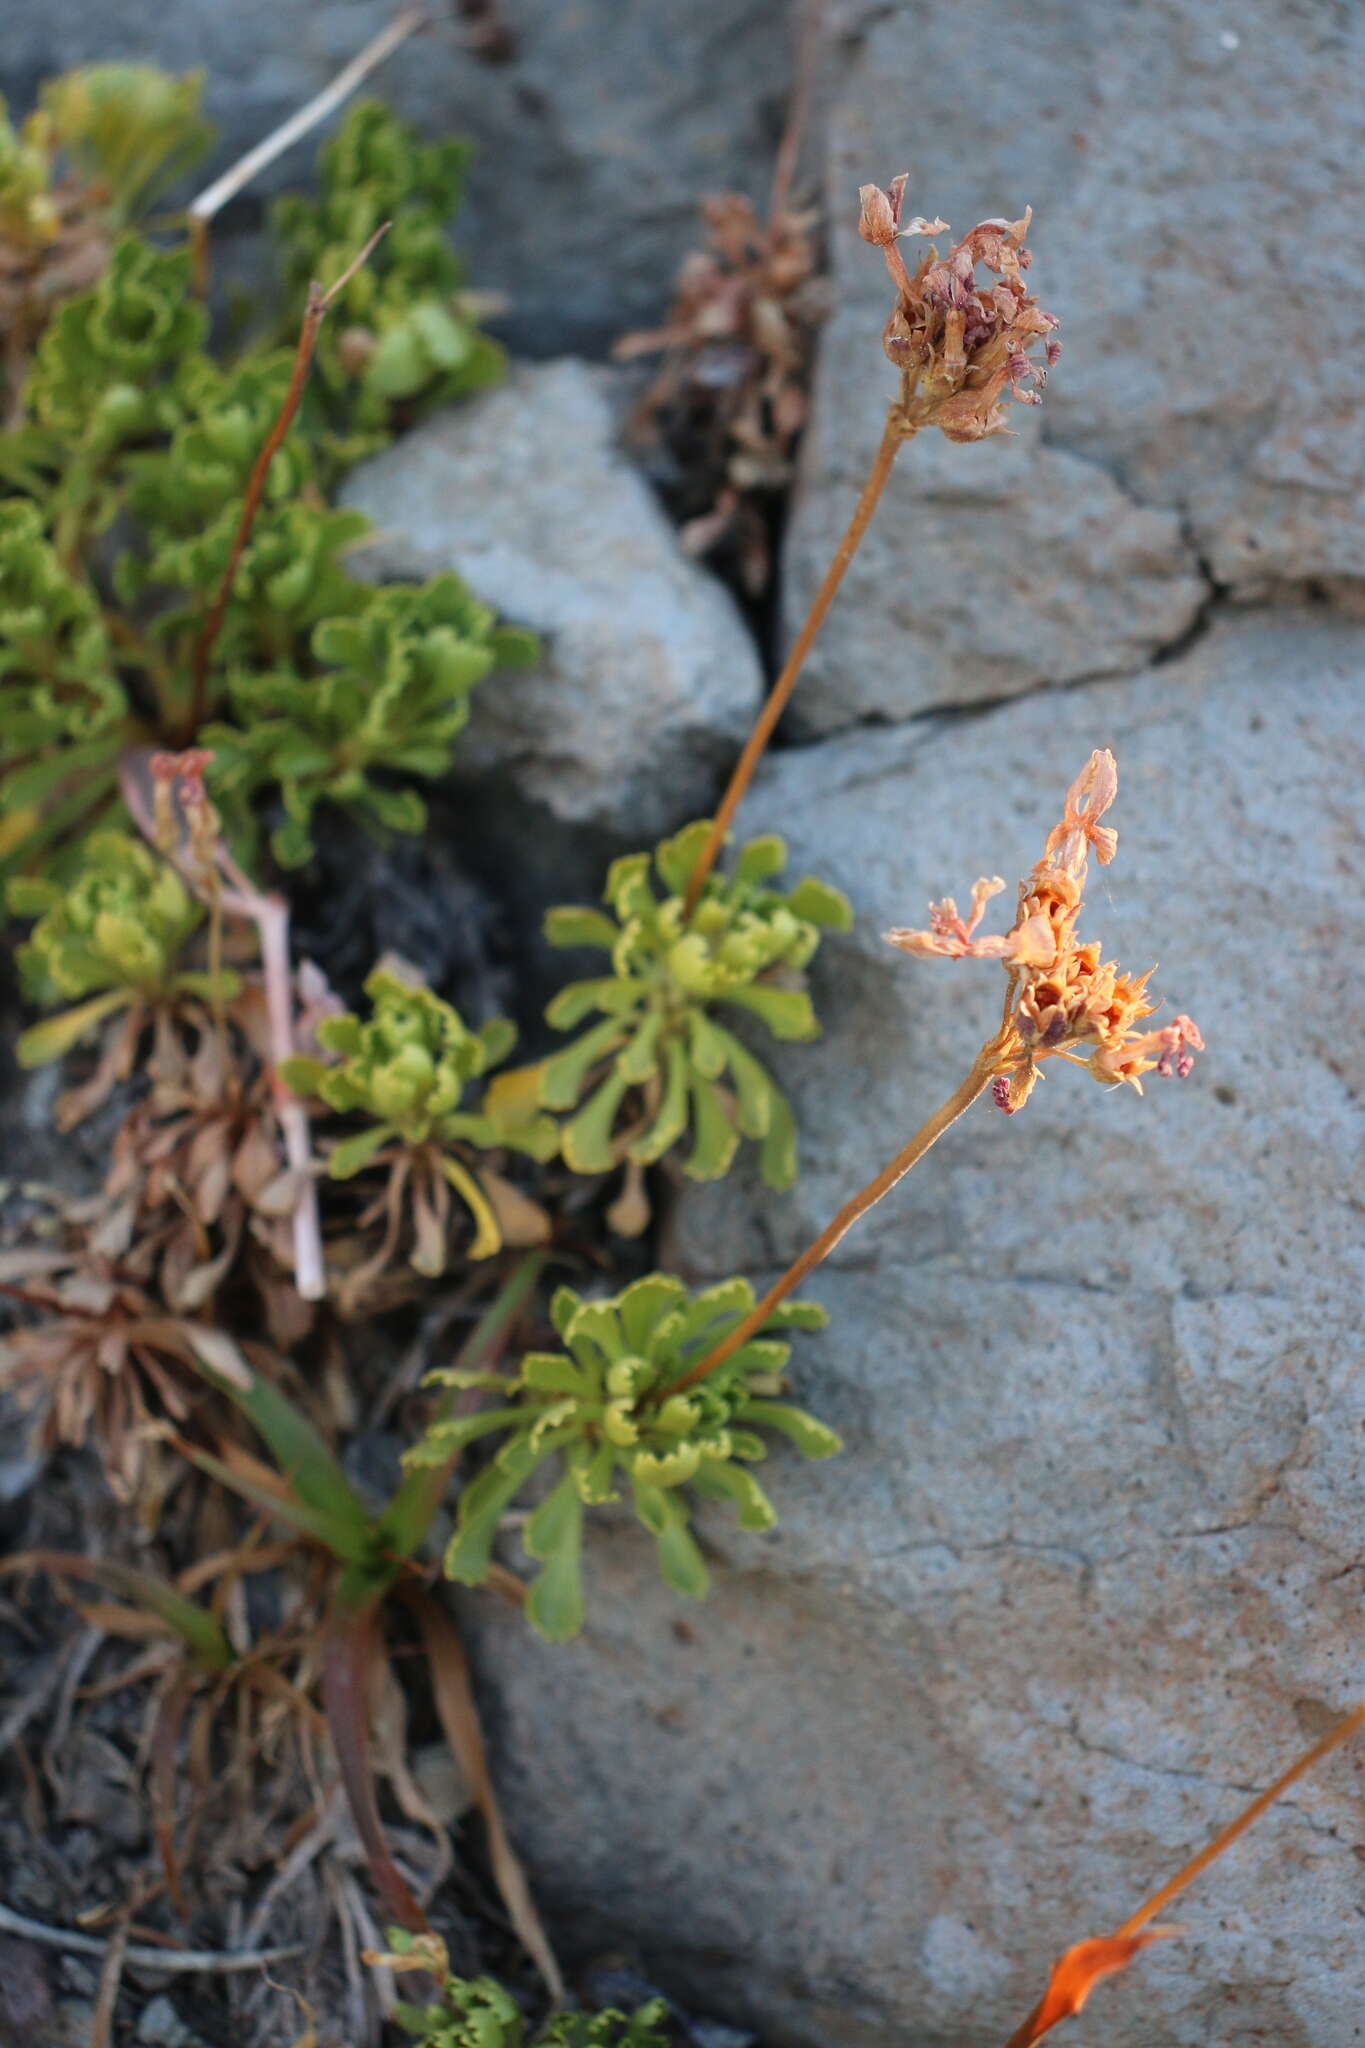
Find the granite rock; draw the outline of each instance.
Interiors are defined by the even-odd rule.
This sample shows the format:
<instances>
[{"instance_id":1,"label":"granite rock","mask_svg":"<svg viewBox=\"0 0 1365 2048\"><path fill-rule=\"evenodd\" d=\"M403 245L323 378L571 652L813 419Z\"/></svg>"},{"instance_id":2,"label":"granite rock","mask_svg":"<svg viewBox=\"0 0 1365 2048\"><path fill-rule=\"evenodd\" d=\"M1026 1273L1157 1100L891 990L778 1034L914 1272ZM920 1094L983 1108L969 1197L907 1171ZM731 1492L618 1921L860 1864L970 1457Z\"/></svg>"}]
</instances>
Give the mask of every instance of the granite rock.
<instances>
[{"instance_id":1,"label":"granite rock","mask_svg":"<svg viewBox=\"0 0 1365 2048\"><path fill-rule=\"evenodd\" d=\"M419 578L453 567L502 617L543 634L546 659L532 671L497 671L474 693L472 722L457 746L455 774L469 784L504 770L519 796L563 824L601 828L629 842L645 842L704 810L753 720L763 687L757 653L733 601L708 573L688 560L642 477L617 447L605 373L570 359L514 369L503 386L420 427L350 477L343 497L375 521L376 535L355 558L358 571L382 579Z\"/></svg>"},{"instance_id":2,"label":"granite rock","mask_svg":"<svg viewBox=\"0 0 1365 2048\"><path fill-rule=\"evenodd\" d=\"M784 614L793 632L850 509L894 385L879 342L891 297L881 258L856 235L857 185L910 168L909 205L963 230L980 218L1034 208L1032 289L1061 319L1064 351L1037 419L1014 407L1023 446L905 450L870 543L826 628L796 715L808 732L1117 671L1183 639L1210 588L1257 598L1293 585L1357 606L1365 593L1365 408L1345 369L1365 345L1365 308L1348 281L1359 226L1349 170L1365 140L1365 15L1327 0L1251 0L1231 13L1184 0L1113 12L1076 0L1041 0L1021 37L1013 0L985 0L967 12L894 4L844 7L838 20L849 55L832 102L825 188L837 319L825 339L798 511L791 530Z\"/></svg>"},{"instance_id":3,"label":"granite rock","mask_svg":"<svg viewBox=\"0 0 1365 2048\"><path fill-rule=\"evenodd\" d=\"M1160 992L1203 1024L1210 1050L1189 1080L1109 1093L1071 1069L1051 1076L1013 1120L983 1102L844 1245L809 1288L833 1311L827 1337L799 1340L798 1393L846 1437L844 1456L815 1466L776 1456L768 1476L783 1520L767 1540L708 1523L717 1584L708 1607L688 1612L656 1584L648 1548L626 1523L600 1531L589 1556L589 1631L576 1646L549 1648L481 1599L470 1608L512 1821L537 1883L572 1941L632 1938L663 1979L791 2044L988 2048L1020 2021L1062 1946L1114 1926L1361 1692L1359 1544L1365 1393L1359 1369L1361 1098L1351 1031L1365 874L1358 823L1365 632L1315 612L1220 617L1183 657L1137 678L1030 697L976 716L849 735L769 761L745 822L787 833L794 861L850 891L857 931L827 942L814 971L826 1037L774 1060L797 1105L806 1163L795 1193L777 1202L741 1178L687 1194L668 1253L695 1276L776 1270L954 1086L999 1014L998 967L908 960L879 936L982 872L1023 873L1091 747L1110 744L1120 760L1119 858L1092 876L1087 928L1135 970L1160 956ZM1181 1907L1197 1938L1142 1959L1141 1980L1106 1988L1099 2025L1110 2048L1228 2048L1258 2033L1288 2048L1349 2048L1358 2021L1359 1761L1346 1755L1312 1776Z\"/></svg>"},{"instance_id":4,"label":"granite rock","mask_svg":"<svg viewBox=\"0 0 1365 2048\"><path fill-rule=\"evenodd\" d=\"M511 36L509 60L490 64L474 55L457 6L430 8L431 27L400 49L368 85L433 138L467 135L478 148L456 234L477 286L506 293L511 304L501 329L523 354L603 351L624 328L656 322L683 254L696 243L696 204L702 193L735 188L762 197L782 123L791 62L788 0L708 0L705 7L663 8L654 0L499 0L494 12ZM205 103L220 132L205 177L226 167L321 88L394 16L393 0L241 0L227 8L201 0L154 6L146 0L9 0L0 63L0 88L17 110L27 109L42 78L73 64L118 57L207 71ZM275 163L222 218L221 242L259 222L262 198L308 179L318 139L316 134ZM258 283L268 274L259 253L251 271Z\"/></svg>"}]
</instances>

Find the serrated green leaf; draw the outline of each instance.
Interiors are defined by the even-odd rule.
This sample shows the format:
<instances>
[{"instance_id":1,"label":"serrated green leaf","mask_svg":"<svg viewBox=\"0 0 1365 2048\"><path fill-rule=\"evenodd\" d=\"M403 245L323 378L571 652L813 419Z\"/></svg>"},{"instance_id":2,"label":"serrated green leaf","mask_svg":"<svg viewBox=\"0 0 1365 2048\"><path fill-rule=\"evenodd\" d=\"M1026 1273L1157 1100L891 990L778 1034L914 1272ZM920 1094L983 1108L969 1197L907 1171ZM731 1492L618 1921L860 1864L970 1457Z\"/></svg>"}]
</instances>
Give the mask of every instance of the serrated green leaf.
<instances>
[{"instance_id":1,"label":"serrated green leaf","mask_svg":"<svg viewBox=\"0 0 1365 2048\"><path fill-rule=\"evenodd\" d=\"M727 1113L723 1098L715 1084L694 1070L690 1078L690 1092L693 1114L694 1147L684 1166L684 1172L691 1178L698 1180L720 1179L729 1169L739 1142L739 1131Z\"/></svg>"},{"instance_id":2,"label":"serrated green leaf","mask_svg":"<svg viewBox=\"0 0 1365 2048\"><path fill-rule=\"evenodd\" d=\"M795 915L819 927L840 931L853 929L854 914L851 902L842 891L813 877L808 876L801 879L787 897L787 905Z\"/></svg>"},{"instance_id":3,"label":"serrated green leaf","mask_svg":"<svg viewBox=\"0 0 1365 2048\"><path fill-rule=\"evenodd\" d=\"M722 999L752 1012L780 1040L807 1041L819 1037L820 1031L809 996L805 991L781 987L771 984L755 984L727 989Z\"/></svg>"},{"instance_id":4,"label":"serrated green leaf","mask_svg":"<svg viewBox=\"0 0 1365 2048\"><path fill-rule=\"evenodd\" d=\"M582 1370L572 1359L561 1353L537 1353L524 1353L520 1365L520 1379L526 1388L587 1398L592 1391Z\"/></svg>"},{"instance_id":5,"label":"serrated green leaf","mask_svg":"<svg viewBox=\"0 0 1365 2048\"><path fill-rule=\"evenodd\" d=\"M545 913L543 929L548 942L555 947L589 947L611 951L619 936L619 928L604 912L591 908L562 906L552 908Z\"/></svg>"},{"instance_id":6,"label":"serrated green leaf","mask_svg":"<svg viewBox=\"0 0 1365 2048\"><path fill-rule=\"evenodd\" d=\"M764 1183L775 1191L784 1192L794 1184L798 1169L798 1134L794 1115L787 1098L773 1086L769 1099L769 1125L761 1143L760 1170Z\"/></svg>"},{"instance_id":7,"label":"serrated green leaf","mask_svg":"<svg viewBox=\"0 0 1365 2048\"><path fill-rule=\"evenodd\" d=\"M378 1151L394 1137L392 1125L380 1124L334 1144L328 1159L328 1173L333 1180L351 1179L369 1165Z\"/></svg>"},{"instance_id":8,"label":"serrated green leaf","mask_svg":"<svg viewBox=\"0 0 1365 2048\"><path fill-rule=\"evenodd\" d=\"M834 1455L843 1448L842 1440L834 1430L802 1410L787 1403L753 1399L746 1401L741 1411L744 1419L760 1426L774 1429L788 1438L804 1457L819 1459Z\"/></svg>"},{"instance_id":9,"label":"serrated green leaf","mask_svg":"<svg viewBox=\"0 0 1365 2048\"><path fill-rule=\"evenodd\" d=\"M26 1069L39 1067L63 1056L113 1012L128 1005L135 999L132 991L114 989L30 1027L21 1034L15 1048L19 1065Z\"/></svg>"},{"instance_id":10,"label":"serrated green leaf","mask_svg":"<svg viewBox=\"0 0 1365 2048\"><path fill-rule=\"evenodd\" d=\"M656 867L666 887L673 896L685 895L710 830L711 821L704 819L693 822L659 845L655 855Z\"/></svg>"},{"instance_id":11,"label":"serrated green leaf","mask_svg":"<svg viewBox=\"0 0 1365 2048\"><path fill-rule=\"evenodd\" d=\"M431 1425L422 1440L403 1454L404 1465L429 1466L443 1465L465 1446L488 1435L520 1426L525 1420L524 1411L516 1406L498 1409L484 1409L469 1415L446 1418Z\"/></svg>"},{"instance_id":12,"label":"serrated green leaf","mask_svg":"<svg viewBox=\"0 0 1365 2048\"><path fill-rule=\"evenodd\" d=\"M562 1157L572 1171L585 1174L608 1171L616 1162L617 1150L613 1136L617 1112L629 1086L627 1079L617 1070L603 1080L584 1105L563 1127L561 1133Z\"/></svg>"},{"instance_id":13,"label":"serrated green leaf","mask_svg":"<svg viewBox=\"0 0 1365 2048\"><path fill-rule=\"evenodd\" d=\"M632 1283L618 1296L618 1308L626 1344L631 1352L647 1355L651 1338L662 1316L686 1300L687 1291L683 1283L670 1275L655 1272Z\"/></svg>"},{"instance_id":14,"label":"serrated green leaf","mask_svg":"<svg viewBox=\"0 0 1365 2048\"><path fill-rule=\"evenodd\" d=\"M737 1510L739 1526L747 1531L764 1532L775 1526L778 1518L772 1502L749 1471L731 1462L714 1461L703 1464L695 1482L698 1491L733 1500Z\"/></svg>"},{"instance_id":15,"label":"serrated green leaf","mask_svg":"<svg viewBox=\"0 0 1365 2048\"><path fill-rule=\"evenodd\" d=\"M778 834L769 834L752 839L742 849L734 865L734 879L752 885L767 880L781 871L787 860L786 842Z\"/></svg>"},{"instance_id":16,"label":"serrated green leaf","mask_svg":"<svg viewBox=\"0 0 1365 2048\"><path fill-rule=\"evenodd\" d=\"M652 1125L628 1147L628 1156L639 1164L650 1164L660 1159L684 1133L687 1127L689 1067L684 1047L678 1038L669 1038L664 1049L665 1083L658 1113Z\"/></svg>"},{"instance_id":17,"label":"serrated green leaf","mask_svg":"<svg viewBox=\"0 0 1365 2048\"><path fill-rule=\"evenodd\" d=\"M575 1108L593 1066L615 1051L626 1035L626 1027L617 1017L609 1017L591 1028L572 1044L545 1062L540 1073L540 1099L545 1109L563 1111Z\"/></svg>"}]
</instances>

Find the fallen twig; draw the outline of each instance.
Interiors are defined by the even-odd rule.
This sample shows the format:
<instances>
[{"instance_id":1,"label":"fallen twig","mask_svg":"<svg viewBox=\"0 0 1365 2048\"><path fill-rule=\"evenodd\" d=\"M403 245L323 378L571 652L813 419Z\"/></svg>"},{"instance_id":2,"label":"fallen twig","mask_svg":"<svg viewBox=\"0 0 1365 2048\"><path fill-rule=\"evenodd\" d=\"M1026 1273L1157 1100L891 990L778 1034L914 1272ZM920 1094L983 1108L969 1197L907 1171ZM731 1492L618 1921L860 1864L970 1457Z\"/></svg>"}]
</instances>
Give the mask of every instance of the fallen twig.
<instances>
[{"instance_id":1,"label":"fallen twig","mask_svg":"<svg viewBox=\"0 0 1365 2048\"><path fill-rule=\"evenodd\" d=\"M170 1974L234 1974L291 1960L305 1953L302 1943L262 1951L244 1952L167 1949L129 1943L124 1953L124 1964L129 1967L153 1969ZM111 1944L73 1930L50 1927L0 1904L0 1930L36 1944L103 1960Z\"/></svg>"},{"instance_id":2,"label":"fallen twig","mask_svg":"<svg viewBox=\"0 0 1365 2048\"><path fill-rule=\"evenodd\" d=\"M422 8L408 5L314 97L263 138L192 200L187 210L193 231L196 226L202 231L219 211L261 171L334 111L396 48L429 19Z\"/></svg>"}]
</instances>

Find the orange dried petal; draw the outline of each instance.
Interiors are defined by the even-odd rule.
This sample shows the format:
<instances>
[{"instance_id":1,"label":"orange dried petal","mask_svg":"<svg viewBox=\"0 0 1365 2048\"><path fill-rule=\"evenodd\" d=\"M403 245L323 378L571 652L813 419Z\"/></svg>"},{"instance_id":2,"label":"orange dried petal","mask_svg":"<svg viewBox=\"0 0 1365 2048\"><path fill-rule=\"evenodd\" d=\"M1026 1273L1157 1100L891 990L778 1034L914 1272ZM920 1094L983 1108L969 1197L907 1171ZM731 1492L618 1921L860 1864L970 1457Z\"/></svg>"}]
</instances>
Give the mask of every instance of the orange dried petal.
<instances>
[{"instance_id":1,"label":"orange dried petal","mask_svg":"<svg viewBox=\"0 0 1365 2048\"><path fill-rule=\"evenodd\" d=\"M1088 1939L1067 1949L1054 1966L1041 2001L1019 2035L1011 2043L1009 2048L1029 2048L1059 2023L1081 2011L1094 1987L1103 1979L1124 1970L1142 1949L1155 1941L1171 1938L1183 1931L1179 1928L1161 1927L1126 1936L1113 1935Z\"/></svg>"}]
</instances>

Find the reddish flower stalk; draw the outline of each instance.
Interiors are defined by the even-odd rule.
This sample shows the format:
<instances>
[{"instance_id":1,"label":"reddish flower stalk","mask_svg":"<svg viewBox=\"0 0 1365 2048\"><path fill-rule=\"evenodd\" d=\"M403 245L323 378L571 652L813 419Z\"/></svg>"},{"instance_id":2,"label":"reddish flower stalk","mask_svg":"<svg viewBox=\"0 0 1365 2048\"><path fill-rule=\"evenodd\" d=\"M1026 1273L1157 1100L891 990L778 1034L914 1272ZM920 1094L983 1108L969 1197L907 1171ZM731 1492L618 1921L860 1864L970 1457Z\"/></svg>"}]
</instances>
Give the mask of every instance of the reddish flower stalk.
<instances>
[{"instance_id":1,"label":"reddish flower stalk","mask_svg":"<svg viewBox=\"0 0 1365 2048\"><path fill-rule=\"evenodd\" d=\"M1008 430L1001 406L1005 395L1033 405L1059 352L1056 317L1042 310L1022 282L1032 258L1024 242L1032 211L1014 221L990 220L980 223L941 260L933 247L912 275L897 246L901 238L946 232L943 220L901 219L907 174L900 175L885 192L872 184L861 188L860 235L882 249L898 297L884 333L884 350L900 375L900 387L854 513L726 788L688 887L684 914L691 916L769 739L784 711L821 626L881 499L899 449L927 426L936 426L950 440L971 443ZM996 282L978 284L978 266ZM1044 362L1032 354L1041 341Z\"/></svg>"},{"instance_id":2,"label":"reddish flower stalk","mask_svg":"<svg viewBox=\"0 0 1365 2048\"><path fill-rule=\"evenodd\" d=\"M341 293L387 231L391 223L384 222L350 264L326 291L315 281L310 286L290 380L282 406L252 470L227 565L196 642L193 657L193 686L185 737L192 739L203 721L207 708L208 672L212 651L223 623L235 579L263 493L270 465L288 433L306 386L321 324L334 299Z\"/></svg>"},{"instance_id":3,"label":"reddish flower stalk","mask_svg":"<svg viewBox=\"0 0 1365 2048\"><path fill-rule=\"evenodd\" d=\"M1365 1705L1363 1701L1331 1728L1124 1922L1113 1935L1084 1941L1067 1950L1054 1967L1042 1999L1006 2043L1004 2048L1029 2048L1063 2020L1081 2011L1096 1982L1122 1969L1150 1942L1180 1933L1180 1928L1151 1928L1150 1922L1230 1847L1298 1780L1365 1726Z\"/></svg>"},{"instance_id":4,"label":"reddish flower stalk","mask_svg":"<svg viewBox=\"0 0 1365 2048\"><path fill-rule=\"evenodd\" d=\"M973 887L971 917L962 919L951 897L931 906L929 927L921 930L898 929L886 935L892 944L920 957L994 959L1005 965L1007 983L1000 1027L981 1049L960 1086L867 1186L854 1195L736 1328L667 1390L680 1391L704 1379L756 1333L774 1310L989 1087L1007 1114L1022 1107L1048 1059L1065 1058L1104 1082L1128 1082L1139 1094L1144 1073L1187 1075L1203 1040L1192 1020L1182 1015L1155 1032L1137 1028L1155 1008L1144 998L1148 974L1135 981L1101 959L1099 945L1079 943L1076 932L1090 850L1106 865L1117 849L1117 833L1099 822L1117 794L1117 769L1111 753L1096 751L1067 793L1062 819L1049 835L1041 859L1021 885L1015 923L1007 934L976 936L986 903L1005 886L999 878L982 878Z\"/></svg>"}]
</instances>

